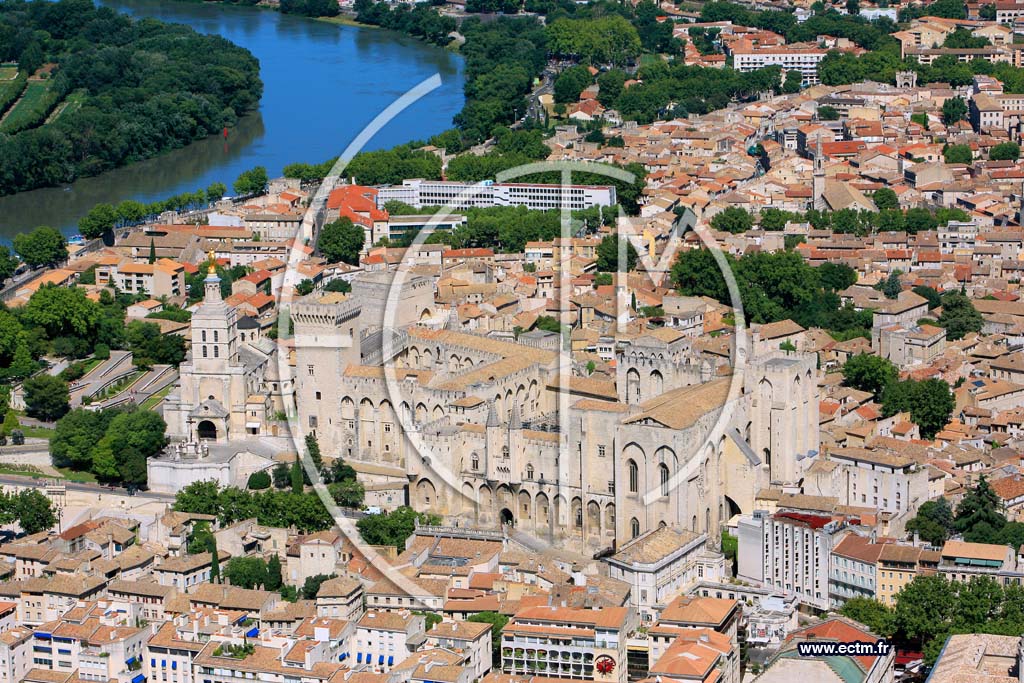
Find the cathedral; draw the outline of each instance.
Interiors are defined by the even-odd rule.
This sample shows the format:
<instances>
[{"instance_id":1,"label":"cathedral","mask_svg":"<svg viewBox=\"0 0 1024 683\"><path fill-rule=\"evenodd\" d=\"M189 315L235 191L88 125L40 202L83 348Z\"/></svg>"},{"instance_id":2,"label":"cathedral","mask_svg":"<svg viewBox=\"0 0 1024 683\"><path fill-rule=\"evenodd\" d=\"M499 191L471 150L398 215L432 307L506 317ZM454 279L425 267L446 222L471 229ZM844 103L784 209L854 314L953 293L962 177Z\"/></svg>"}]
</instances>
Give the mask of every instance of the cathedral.
<instances>
[{"instance_id":1,"label":"cathedral","mask_svg":"<svg viewBox=\"0 0 1024 683\"><path fill-rule=\"evenodd\" d=\"M179 366L179 383L163 401L163 414L171 439L189 442L218 442L270 433L268 424L275 408L273 397L279 384L277 378L276 343L249 330L244 342L241 338L237 311L223 301L220 280L211 261L208 274L204 281L204 298L191 317L191 348L189 357Z\"/></svg>"},{"instance_id":2,"label":"cathedral","mask_svg":"<svg viewBox=\"0 0 1024 683\"><path fill-rule=\"evenodd\" d=\"M311 295L292 308L296 342L296 404L303 430L316 434L326 455L403 469L408 480L410 505L468 525L487 527L510 525L536 537L583 550L598 550L619 545L649 530L667 525L707 534L712 546L731 515L752 512L755 493L769 485L795 492L818 451L818 404L814 355L771 351L749 361L743 372L733 375L727 363L694 350L689 339L672 330L655 330L622 344L617 352L617 396L596 390L593 381L581 376L560 377L560 352L528 340L513 341L475 335L451 327L427 328L410 319L390 329L363 315L357 278L351 296ZM402 284L402 300L417 300L416 311L433 304L410 283Z\"/></svg>"}]
</instances>

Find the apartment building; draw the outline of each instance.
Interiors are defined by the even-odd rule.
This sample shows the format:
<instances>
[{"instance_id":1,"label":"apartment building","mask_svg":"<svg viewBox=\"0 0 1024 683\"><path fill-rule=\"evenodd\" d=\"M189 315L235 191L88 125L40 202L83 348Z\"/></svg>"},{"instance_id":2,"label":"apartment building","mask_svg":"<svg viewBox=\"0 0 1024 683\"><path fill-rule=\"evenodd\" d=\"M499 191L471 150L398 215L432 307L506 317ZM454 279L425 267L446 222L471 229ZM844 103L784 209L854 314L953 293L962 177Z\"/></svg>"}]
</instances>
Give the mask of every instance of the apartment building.
<instances>
[{"instance_id":1,"label":"apartment building","mask_svg":"<svg viewBox=\"0 0 1024 683\"><path fill-rule=\"evenodd\" d=\"M293 683L298 680L304 683L318 683L326 681L338 673L339 665L329 661L309 661L318 651L317 646L302 646L301 656L294 656L293 648L248 644L240 640L233 640L225 642L211 640L205 644L202 650L196 655L193 666L193 682L226 683Z\"/></svg>"},{"instance_id":2,"label":"apartment building","mask_svg":"<svg viewBox=\"0 0 1024 683\"><path fill-rule=\"evenodd\" d=\"M496 183L488 181L476 184L459 182L410 179L401 184L379 188L377 196L378 205L382 206L390 201L399 201L417 208L428 206L450 206L456 209L493 207L498 206L522 206L534 210L548 210L564 208L580 210L598 206L610 206L617 203L615 186L559 185L519 183Z\"/></svg>"},{"instance_id":3,"label":"apartment building","mask_svg":"<svg viewBox=\"0 0 1024 683\"><path fill-rule=\"evenodd\" d=\"M361 583L356 580L342 577L339 577L322 582L316 597L317 616L355 621L361 616L363 609L363 597L364 591Z\"/></svg>"},{"instance_id":4,"label":"apartment building","mask_svg":"<svg viewBox=\"0 0 1024 683\"><path fill-rule=\"evenodd\" d=\"M748 72L771 66L780 66L784 71L799 71L802 76L802 85L817 85L820 81L818 75L818 65L827 53L825 49L796 48L789 46L777 46L779 47L749 48L740 48L732 51L733 63L735 69L741 72Z\"/></svg>"},{"instance_id":5,"label":"apartment building","mask_svg":"<svg viewBox=\"0 0 1024 683\"><path fill-rule=\"evenodd\" d=\"M470 670L472 679L480 679L490 671L493 665L492 638L492 628L490 624L462 621L445 621L435 625L426 635L425 643L427 647L440 648L460 653L465 656L465 666Z\"/></svg>"},{"instance_id":6,"label":"apartment building","mask_svg":"<svg viewBox=\"0 0 1024 683\"><path fill-rule=\"evenodd\" d=\"M710 629L693 629L679 634L671 644L649 668L650 676L655 680L664 682L673 681L703 683L739 683L739 647L722 634Z\"/></svg>"},{"instance_id":7,"label":"apartment building","mask_svg":"<svg viewBox=\"0 0 1024 683\"><path fill-rule=\"evenodd\" d=\"M131 672L141 670L141 660L150 632L148 628L136 626L136 615L132 609L126 613L116 609L110 610L111 604L102 601L80 605L65 613L59 620L41 625L33 632L33 667L67 673L77 670L80 678L87 681L125 680Z\"/></svg>"},{"instance_id":8,"label":"apartment building","mask_svg":"<svg viewBox=\"0 0 1024 683\"><path fill-rule=\"evenodd\" d=\"M649 666L653 674L656 667L667 671L672 667L665 668L665 662L671 661L673 652L681 641L707 645L712 638L717 642L719 635L725 644L713 658L716 667L723 671L723 680L739 682L738 628L743 616L739 601L734 599L693 596L679 596L662 612L661 619L648 629L649 648L648 655ZM700 675L704 675L704 667L699 665ZM702 652L698 647L696 654Z\"/></svg>"},{"instance_id":9,"label":"apartment building","mask_svg":"<svg viewBox=\"0 0 1024 683\"><path fill-rule=\"evenodd\" d=\"M849 447L831 449L828 454L828 461L838 462L841 466L840 478L844 499L848 505L874 508L898 516L916 508L929 499L928 470L909 458L897 454L864 448Z\"/></svg>"},{"instance_id":10,"label":"apartment building","mask_svg":"<svg viewBox=\"0 0 1024 683\"><path fill-rule=\"evenodd\" d=\"M116 286L120 291L131 294L147 294L152 297L178 297L185 295L185 265L168 258L161 258L152 263L139 263L130 259L121 259L114 257L104 257L97 262L95 272L96 284L100 286Z\"/></svg>"},{"instance_id":11,"label":"apartment building","mask_svg":"<svg viewBox=\"0 0 1024 683\"><path fill-rule=\"evenodd\" d=\"M1017 560L1013 549L1004 545L979 543L951 540L945 543L941 551L941 558L938 564L938 572L950 580L968 581L975 576L988 576L1002 583L1008 583L1014 578L1020 581L1019 574L1015 577L1011 575L1017 574Z\"/></svg>"},{"instance_id":12,"label":"apartment building","mask_svg":"<svg viewBox=\"0 0 1024 683\"><path fill-rule=\"evenodd\" d=\"M153 568L153 576L160 585L174 587L181 591L186 592L200 584L209 582L212 565L210 553L165 558L158 566ZM219 564L223 567L230 558L230 554L221 550L218 554Z\"/></svg>"},{"instance_id":13,"label":"apartment building","mask_svg":"<svg viewBox=\"0 0 1024 683\"><path fill-rule=\"evenodd\" d=\"M592 680L607 683L627 683L626 653L628 624L628 608L578 609L563 607L538 606L520 609L502 630L502 660L504 673L516 675L535 675L572 680Z\"/></svg>"},{"instance_id":14,"label":"apartment building","mask_svg":"<svg viewBox=\"0 0 1024 683\"><path fill-rule=\"evenodd\" d=\"M707 552L707 534L698 534L688 530L666 526L653 529L625 543L616 553L605 560L609 566L609 577L629 583L631 604L644 621L654 621L667 603L701 579L717 580L725 576L723 556Z\"/></svg>"},{"instance_id":15,"label":"apartment building","mask_svg":"<svg viewBox=\"0 0 1024 683\"><path fill-rule=\"evenodd\" d=\"M28 670L32 668L32 651L33 634L31 629L24 627L15 627L0 633L0 683L15 683L23 679Z\"/></svg>"},{"instance_id":16,"label":"apartment building","mask_svg":"<svg viewBox=\"0 0 1024 683\"><path fill-rule=\"evenodd\" d=\"M108 598L138 605L140 609L142 618L148 621L162 621L167 617L166 609L169 601L178 594L178 590L173 586L167 586L147 581L130 581L118 580L110 583L107 588Z\"/></svg>"},{"instance_id":17,"label":"apartment building","mask_svg":"<svg viewBox=\"0 0 1024 683\"><path fill-rule=\"evenodd\" d=\"M884 544L881 548L876 568L877 584L876 599L889 606L895 606L895 596L918 575L934 574L939 563L940 555L937 551L924 549L919 547L897 544Z\"/></svg>"},{"instance_id":18,"label":"apartment building","mask_svg":"<svg viewBox=\"0 0 1024 683\"><path fill-rule=\"evenodd\" d=\"M876 571L878 559L884 544L874 543L868 538L852 532L845 535L832 550L830 560L829 593L831 607L840 607L848 600L858 597L873 599L876 594Z\"/></svg>"},{"instance_id":19,"label":"apartment building","mask_svg":"<svg viewBox=\"0 0 1024 683\"><path fill-rule=\"evenodd\" d=\"M829 609L829 571L830 553L841 537L839 533L847 527L846 522L826 515L787 511L770 514L764 511L756 511L750 516L742 517L739 522L739 578L773 588L781 592L797 594L801 602L817 609Z\"/></svg>"},{"instance_id":20,"label":"apartment building","mask_svg":"<svg viewBox=\"0 0 1024 683\"><path fill-rule=\"evenodd\" d=\"M93 600L103 595L106 584L105 578L95 576L69 575L58 575L48 578L40 578L23 581L20 587L20 606L18 620L23 625L38 625L56 620L81 601Z\"/></svg>"},{"instance_id":21,"label":"apartment building","mask_svg":"<svg viewBox=\"0 0 1024 683\"><path fill-rule=\"evenodd\" d=\"M379 672L388 672L397 663L404 661L409 654L417 649L425 640L425 618L408 610L392 612L369 610L358 620L355 636L351 639L350 654L354 666L364 664L368 669Z\"/></svg>"}]
</instances>

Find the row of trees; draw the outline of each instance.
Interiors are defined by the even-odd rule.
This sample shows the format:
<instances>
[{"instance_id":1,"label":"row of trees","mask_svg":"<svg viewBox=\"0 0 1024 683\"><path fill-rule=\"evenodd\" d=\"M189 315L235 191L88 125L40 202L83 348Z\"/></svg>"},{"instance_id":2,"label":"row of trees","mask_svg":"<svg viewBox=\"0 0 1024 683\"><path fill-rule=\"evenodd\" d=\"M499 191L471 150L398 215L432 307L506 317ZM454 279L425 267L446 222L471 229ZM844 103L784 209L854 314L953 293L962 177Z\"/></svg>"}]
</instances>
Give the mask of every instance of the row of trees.
<instances>
[{"instance_id":1,"label":"row of trees","mask_svg":"<svg viewBox=\"0 0 1024 683\"><path fill-rule=\"evenodd\" d=\"M404 551L406 539L413 533L417 523L425 525L439 524L441 520L439 516L428 513L419 513L408 507L403 506L389 513L374 515L368 515L357 522L357 527L362 538L367 544L381 546L393 546L400 552Z\"/></svg>"},{"instance_id":2,"label":"row of trees","mask_svg":"<svg viewBox=\"0 0 1024 683\"><path fill-rule=\"evenodd\" d=\"M843 615L867 625L874 633L894 640L897 646L912 650L923 650L926 666L934 663L949 635L961 633L983 633L1003 635L1019 635L1024 629L1024 587L1012 584L1003 585L989 577L976 577L966 582L948 581L943 575L917 576L898 593L892 608L869 598L853 598L839 610Z\"/></svg>"},{"instance_id":3,"label":"row of trees","mask_svg":"<svg viewBox=\"0 0 1024 683\"><path fill-rule=\"evenodd\" d=\"M116 205L101 203L96 205L84 216L79 220L78 229L83 236L91 239L101 237L114 228L136 225L151 219L166 211L185 211L203 208L214 202L218 201L226 195L227 188L223 183L213 182L205 189L199 189L194 192L185 192L146 204L133 200L125 200Z\"/></svg>"},{"instance_id":4,"label":"row of trees","mask_svg":"<svg viewBox=\"0 0 1024 683\"><path fill-rule=\"evenodd\" d=\"M898 200L894 192L886 187L876 191L872 197L879 211L859 211L852 209L844 209L834 212L811 209L804 213L773 208L762 208L756 220L741 208L731 207L713 216L711 224L715 229L736 233L743 232L756 224L762 229L768 231L783 231L787 223L808 223L816 229L827 229L844 234L866 235L876 231L905 231L911 234L935 229L952 221L966 221L970 218L962 209L938 207L933 209L916 207L904 211L898 208Z\"/></svg>"},{"instance_id":5,"label":"row of trees","mask_svg":"<svg viewBox=\"0 0 1024 683\"><path fill-rule=\"evenodd\" d=\"M427 237L426 242L433 244L446 244L456 248L492 248L501 253L521 253L529 241L550 240L562 235L561 212L556 210L548 211L531 210L521 206L508 207L471 208L460 212L467 216L467 222L450 232L436 231ZM605 207L601 210L595 208L572 212L570 228L572 235L584 225L596 230L600 224L612 221L617 215L617 207ZM400 244L409 244L416 235L411 232ZM402 212L403 207L394 207Z\"/></svg>"},{"instance_id":6,"label":"row of trees","mask_svg":"<svg viewBox=\"0 0 1024 683\"><path fill-rule=\"evenodd\" d=\"M193 483L178 493L175 500L174 509L179 511L215 515L223 526L243 519L256 518L260 524L282 528L293 526L305 533L315 532L331 528L334 523L329 513L318 497L291 490L270 490L254 492L232 487L222 488L212 481Z\"/></svg>"},{"instance_id":7,"label":"row of trees","mask_svg":"<svg viewBox=\"0 0 1024 683\"><path fill-rule=\"evenodd\" d=\"M306 435L305 444L311 460L320 480L326 485L335 503L341 507L358 508L363 504L365 490L354 469L339 457L334 459L329 467L324 465L318 442L314 436ZM263 471L252 473L246 487L251 490L265 490L272 486L279 490L290 489L293 494L302 494L306 486L311 484L310 477L298 457L291 464L279 463L270 473Z\"/></svg>"},{"instance_id":8,"label":"row of trees","mask_svg":"<svg viewBox=\"0 0 1024 683\"><path fill-rule=\"evenodd\" d=\"M219 131L256 107L262 93L258 61L247 51L218 36L199 34L187 26L150 20L138 21L85 0L66 0L40 5L19 0L0 5L0 60L18 62L24 71L33 70L46 61L58 64L52 82L63 92L81 92L80 106L67 110L53 121L0 138L0 195L64 183L175 149Z\"/></svg>"},{"instance_id":9,"label":"row of trees","mask_svg":"<svg viewBox=\"0 0 1024 683\"><path fill-rule=\"evenodd\" d=\"M385 2L374 2L374 0L356 0L354 7L359 22L402 32L438 45L445 46L452 40L450 34L457 30L457 24L453 18L440 15L429 2L409 3L402 3L392 6ZM331 0L292 0L296 2L319 2Z\"/></svg>"}]
</instances>

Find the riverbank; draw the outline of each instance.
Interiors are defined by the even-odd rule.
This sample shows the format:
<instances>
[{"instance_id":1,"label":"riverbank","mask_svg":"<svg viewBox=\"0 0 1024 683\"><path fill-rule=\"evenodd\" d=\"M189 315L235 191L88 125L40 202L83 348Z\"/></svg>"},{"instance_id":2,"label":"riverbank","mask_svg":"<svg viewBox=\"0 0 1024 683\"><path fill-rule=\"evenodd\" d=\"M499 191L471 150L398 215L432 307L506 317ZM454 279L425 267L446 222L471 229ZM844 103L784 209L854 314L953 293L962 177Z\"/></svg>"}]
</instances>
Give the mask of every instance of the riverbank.
<instances>
[{"instance_id":1,"label":"riverbank","mask_svg":"<svg viewBox=\"0 0 1024 683\"><path fill-rule=\"evenodd\" d=\"M314 20L331 24L342 26L373 29L380 29L381 27L369 24L360 23L353 17L342 14L335 17L320 17L314 18Z\"/></svg>"},{"instance_id":2,"label":"riverbank","mask_svg":"<svg viewBox=\"0 0 1024 683\"><path fill-rule=\"evenodd\" d=\"M326 158L338 154L376 115L414 85L437 73L443 85L401 114L369 142L367 150L389 148L412 139L427 139L451 127L451 121L464 105L462 57L401 34L286 14L258 6L151 0L98 0L102 5L139 19L150 18L188 25L202 33L218 35L253 52L259 62L265 92L257 110L230 128L226 138L219 134L152 158L58 187L41 189L0 197L0 244L41 224L52 225L68 235L76 233L78 220L99 203L116 205L127 198L147 204L220 182L230 186L241 172L263 165L273 178L289 163ZM297 126L296 111L302 112Z\"/></svg>"}]
</instances>

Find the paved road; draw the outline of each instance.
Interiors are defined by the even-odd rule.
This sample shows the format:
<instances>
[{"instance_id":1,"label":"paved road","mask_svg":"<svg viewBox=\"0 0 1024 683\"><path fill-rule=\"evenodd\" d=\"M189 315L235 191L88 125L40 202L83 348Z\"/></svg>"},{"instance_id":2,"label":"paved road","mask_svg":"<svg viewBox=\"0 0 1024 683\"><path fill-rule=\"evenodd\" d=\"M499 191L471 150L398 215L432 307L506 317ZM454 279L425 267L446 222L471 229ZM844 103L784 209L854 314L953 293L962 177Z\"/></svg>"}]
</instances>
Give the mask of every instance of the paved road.
<instances>
[{"instance_id":1,"label":"paved road","mask_svg":"<svg viewBox=\"0 0 1024 683\"><path fill-rule=\"evenodd\" d=\"M68 491L75 491L99 494L104 493L118 495L127 495L125 489L121 488L110 489L106 486L95 484L72 482L64 480L56 480L60 483L63 483ZM30 486L41 489L54 480L6 474L0 476L0 484L23 486ZM142 499L164 502L174 502L174 495L159 493L148 491L138 491L134 497Z\"/></svg>"}]
</instances>

